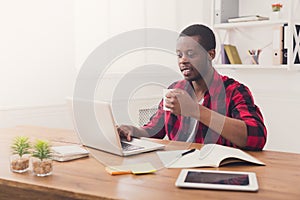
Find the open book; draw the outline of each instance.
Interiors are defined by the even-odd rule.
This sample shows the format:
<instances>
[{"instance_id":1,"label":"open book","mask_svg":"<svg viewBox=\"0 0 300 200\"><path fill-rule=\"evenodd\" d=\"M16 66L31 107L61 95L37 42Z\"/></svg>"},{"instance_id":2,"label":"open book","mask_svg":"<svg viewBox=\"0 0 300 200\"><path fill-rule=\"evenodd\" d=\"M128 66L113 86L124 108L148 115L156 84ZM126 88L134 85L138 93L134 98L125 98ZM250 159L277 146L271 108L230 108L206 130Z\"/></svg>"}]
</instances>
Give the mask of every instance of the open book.
<instances>
[{"instance_id":1,"label":"open book","mask_svg":"<svg viewBox=\"0 0 300 200\"><path fill-rule=\"evenodd\" d=\"M188 150L164 151L157 152L157 153L164 166L168 168L183 168L204 167L218 167L225 164L237 162L247 162L259 165L265 165L264 163L255 158L249 154L239 149L234 148L220 145L216 144L206 144L200 150L196 150L192 153L182 156L182 153Z\"/></svg>"}]
</instances>

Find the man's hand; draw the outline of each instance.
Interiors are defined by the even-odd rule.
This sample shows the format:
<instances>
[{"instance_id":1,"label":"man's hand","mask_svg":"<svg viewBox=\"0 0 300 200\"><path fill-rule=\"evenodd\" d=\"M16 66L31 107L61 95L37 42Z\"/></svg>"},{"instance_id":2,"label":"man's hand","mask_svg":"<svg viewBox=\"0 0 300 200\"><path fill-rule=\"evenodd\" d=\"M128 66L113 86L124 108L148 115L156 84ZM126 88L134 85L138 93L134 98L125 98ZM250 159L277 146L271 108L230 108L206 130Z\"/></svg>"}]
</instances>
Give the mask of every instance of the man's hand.
<instances>
[{"instance_id":1,"label":"man's hand","mask_svg":"<svg viewBox=\"0 0 300 200\"><path fill-rule=\"evenodd\" d=\"M122 126L118 126L117 129L119 134L121 138L126 138L127 141L131 141L132 139L133 134L134 130L135 127L128 125L120 125Z\"/></svg>"},{"instance_id":2,"label":"man's hand","mask_svg":"<svg viewBox=\"0 0 300 200\"><path fill-rule=\"evenodd\" d=\"M199 105L186 91L179 89L175 89L173 90L172 90L166 94L166 102L165 106L171 110L171 112L177 115L181 115L189 117L193 117L198 119L200 115L199 109Z\"/></svg>"}]
</instances>

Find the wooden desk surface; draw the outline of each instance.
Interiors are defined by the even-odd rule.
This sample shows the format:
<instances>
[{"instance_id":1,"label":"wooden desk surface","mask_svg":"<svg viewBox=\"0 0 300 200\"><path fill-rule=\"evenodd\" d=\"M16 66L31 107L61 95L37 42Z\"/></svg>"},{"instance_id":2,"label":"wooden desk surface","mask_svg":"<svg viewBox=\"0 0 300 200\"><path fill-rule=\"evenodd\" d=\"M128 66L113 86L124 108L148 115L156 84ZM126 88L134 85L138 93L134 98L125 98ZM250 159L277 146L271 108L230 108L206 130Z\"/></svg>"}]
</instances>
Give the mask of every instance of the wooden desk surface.
<instances>
[{"instance_id":1,"label":"wooden desk surface","mask_svg":"<svg viewBox=\"0 0 300 200\"><path fill-rule=\"evenodd\" d=\"M210 168L208 169L238 171L251 171L256 172L260 188L258 192L241 192L209 190L185 189L178 189L174 184L181 169L170 169L162 168L153 174L141 175L130 175L110 176L104 169L104 165L93 157L62 163L54 162L54 170L51 176L42 178L34 176L31 171L22 174L12 173L9 168L10 145L13 137L20 135L28 135L33 141L37 138L49 140L56 144L65 144L54 141L63 141L77 144L78 140L74 131L25 126L21 126L16 128L4 129L0 129L0 199L182 199L272 199L300 199L300 154L285 153L272 151L254 152L248 152L267 164L264 166L247 165L229 166L218 168ZM95 156L110 164L127 163L148 159L153 153L149 153L137 156L132 156L128 159L100 152ZM167 146L167 150L183 147L184 143L173 142Z\"/></svg>"}]
</instances>

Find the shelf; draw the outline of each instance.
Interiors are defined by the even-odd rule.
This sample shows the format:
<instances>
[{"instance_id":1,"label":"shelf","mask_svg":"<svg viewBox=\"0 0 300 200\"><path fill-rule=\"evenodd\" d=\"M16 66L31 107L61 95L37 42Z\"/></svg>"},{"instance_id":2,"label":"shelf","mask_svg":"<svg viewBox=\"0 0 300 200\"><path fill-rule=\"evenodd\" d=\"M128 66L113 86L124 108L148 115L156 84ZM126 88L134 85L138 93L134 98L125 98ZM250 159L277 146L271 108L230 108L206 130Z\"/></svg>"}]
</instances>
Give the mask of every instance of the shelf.
<instances>
[{"instance_id":1,"label":"shelf","mask_svg":"<svg viewBox=\"0 0 300 200\"><path fill-rule=\"evenodd\" d=\"M282 69L287 70L289 69L288 65L256 65L246 64L242 65L234 64L235 65L229 64L214 64L213 66L217 69Z\"/></svg>"},{"instance_id":2,"label":"shelf","mask_svg":"<svg viewBox=\"0 0 300 200\"><path fill-rule=\"evenodd\" d=\"M284 20L275 20L277 21L269 20L261 20L263 21L258 21L240 22L228 23L216 24L215 23L214 28L221 29L232 29L242 27L249 27L265 26L280 25L287 24L288 22Z\"/></svg>"},{"instance_id":3,"label":"shelf","mask_svg":"<svg viewBox=\"0 0 300 200\"><path fill-rule=\"evenodd\" d=\"M300 64L297 63L300 58L300 37L299 33L300 27L300 16L298 11L300 6L299 0L292 0L284 1L284 7L277 19L272 12L269 20L249 21L225 23L215 23L213 22L227 21L225 17L229 17L225 15L221 19L219 13L220 6L219 3L223 0L214 0L213 5L212 26L218 39L217 44L232 44L239 47L236 48L242 51L241 57L246 59L246 53L247 49L261 49L265 48L263 57L260 57L262 62L267 64L252 65L249 61L244 60L243 62L248 64L240 64L236 65L226 64L220 64L222 59L221 50L220 47L216 53L216 59L214 65L216 69L243 70L283 70L300 72ZM253 6L252 7L253 0L244 1L238 0L239 6L238 11L238 15L242 16L251 13L256 13ZM285 58L287 58L284 65L272 65L272 63L279 63L279 60L274 61L274 53L277 53L273 50L286 50ZM261 10L261 16L268 16L267 12L270 8L270 3L261 4L265 11ZM278 54L276 58L284 55Z\"/></svg>"}]
</instances>

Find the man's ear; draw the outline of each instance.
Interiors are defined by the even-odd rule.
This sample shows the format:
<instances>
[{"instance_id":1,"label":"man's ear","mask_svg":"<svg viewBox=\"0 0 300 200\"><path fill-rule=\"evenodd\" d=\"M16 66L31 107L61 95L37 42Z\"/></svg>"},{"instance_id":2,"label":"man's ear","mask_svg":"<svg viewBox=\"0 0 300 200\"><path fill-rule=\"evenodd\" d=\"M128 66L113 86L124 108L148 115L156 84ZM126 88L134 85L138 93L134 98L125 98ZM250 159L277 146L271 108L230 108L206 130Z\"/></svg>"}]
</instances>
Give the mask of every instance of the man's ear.
<instances>
[{"instance_id":1,"label":"man's ear","mask_svg":"<svg viewBox=\"0 0 300 200\"><path fill-rule=\"evenodd\" d=\"M208 51L209 56L209 60L213 60L215 57L215 53L216 55L215 49L212 49Z\"/></svg>"}]
</instances>

